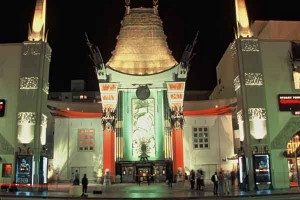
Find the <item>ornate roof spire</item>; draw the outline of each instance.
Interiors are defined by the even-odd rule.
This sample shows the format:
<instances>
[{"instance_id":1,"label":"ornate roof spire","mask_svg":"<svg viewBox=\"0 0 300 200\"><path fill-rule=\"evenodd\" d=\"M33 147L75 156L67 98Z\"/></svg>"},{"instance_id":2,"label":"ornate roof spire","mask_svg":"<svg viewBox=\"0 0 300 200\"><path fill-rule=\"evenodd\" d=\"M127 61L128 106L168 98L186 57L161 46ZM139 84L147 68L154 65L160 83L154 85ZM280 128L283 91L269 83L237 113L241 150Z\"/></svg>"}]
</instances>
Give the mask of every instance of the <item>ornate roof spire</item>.
<instances>
[{"instance_id":1,"label":"ornate roof spire","mask_svg":"<svg viewBox=\"0 0 300 200\"><path fill-rule=\"evenodd\" d=\"M252 37L253 35L253 34L250 28L249 22L246 5L245 0L235 0L236 15L237 31L237 37Z\"/></svg>"},{"instance_id":2,"label":"ornate roof spire","mask_svg":"<svg viewBox=\"0 0 300 200\"><path fill-rule=\"evenodd\" d=\"M158 15L158 0L153 0L153 6L154 14Z\"/></svg>"},{"instance_id":3,"label":"ornate roof spire","mask_svg":"<svg viewBox=\"0 0 300 200\"><path fill-rule=\"evenodd\" d=\"M33 22L32 27L31 29L29 25L28 41L44 41L46 42L47 38L46 37L45 30L46 12L46 0L37 0L35 10Z\"/></svg>"},{"instance_id":4,"label":"ornate roof spire","mask_svg":"<svg viewBox=\"0 0 300 200\"><path fill-rule=\"evenodd\" d=\"M130 4L131 4L130 0L125 0L125 8L126 10L125 14L128 15L130 14Z\"/></svg>"},{"instance_id":5,"label":"ornate roof spire","mask_svg":"<svg viewBox=\"0 0 300 200\"><path fill-rule=\"evenodd\" d=\"M126 6L130 6L131 1L129 0L125 0L125 4Z\"/></svg>"}]
</instances>

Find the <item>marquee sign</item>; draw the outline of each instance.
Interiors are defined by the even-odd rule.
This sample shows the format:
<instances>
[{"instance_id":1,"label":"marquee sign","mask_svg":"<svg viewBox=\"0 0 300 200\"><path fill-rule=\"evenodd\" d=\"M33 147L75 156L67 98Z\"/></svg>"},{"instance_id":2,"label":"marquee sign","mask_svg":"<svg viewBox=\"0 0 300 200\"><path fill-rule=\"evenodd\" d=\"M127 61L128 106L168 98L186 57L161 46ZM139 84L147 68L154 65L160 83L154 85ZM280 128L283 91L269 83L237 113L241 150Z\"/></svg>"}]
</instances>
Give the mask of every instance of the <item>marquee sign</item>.
<instances>
[{"instance_id":1,"label":"marquee sign","mask_svg":"<svg viewBox=\"0 0 300 200\"><path fill-rule=\"evenodd\" d=\"M293 113L300 111L300 95L296 94L279 94L278 97L279 110L282 111L293 111Z\"/></svg>"}]
</instances>

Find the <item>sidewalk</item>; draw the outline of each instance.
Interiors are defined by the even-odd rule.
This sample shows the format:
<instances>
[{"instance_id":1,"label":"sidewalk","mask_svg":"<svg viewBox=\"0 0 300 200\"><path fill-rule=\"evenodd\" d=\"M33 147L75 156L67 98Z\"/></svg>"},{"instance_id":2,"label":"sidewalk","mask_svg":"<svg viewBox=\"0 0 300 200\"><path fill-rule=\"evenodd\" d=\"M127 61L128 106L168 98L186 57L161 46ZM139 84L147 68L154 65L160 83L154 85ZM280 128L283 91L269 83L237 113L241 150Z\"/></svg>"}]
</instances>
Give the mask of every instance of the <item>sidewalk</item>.
<instances>
[{"instance_id":1,"label":"sidewalk","mask_svg":"<svg viewBox=\"0 0 300 200\"><path fill-rule=\"evenodd\" d=\"M163 183L152 183L149 185L145 183L140 185L131 183L122 184L113 184L108 186L104 186L99 184L92 184L88 186L88 199L133 199L131 198L138 199L200 199L210 199L215 198L212 191L213 190L212 185L208 185L203 191L191 190L189 184L178 183L174 183L172 188L169 188L167 184ZM49 188L47 192L39 192L21 191L13 193L0 191L0 199L4 197L16 197L37 198L66 199L70 199L72 198L79 199L81 195L73 195L69 194L70 185L66 184L59 184L55 185L49 185L48 188ZM252 191L246 192L238 190L237 186L232 189L231 194L222 196L224 198L232 197L263 196L272 195L295 194L300 194L300 188L297 187L289 189L283 190L270 190ZM101 190L103 194L94 194L93 191L96 190Z\"/></svg>"}]
</instances>

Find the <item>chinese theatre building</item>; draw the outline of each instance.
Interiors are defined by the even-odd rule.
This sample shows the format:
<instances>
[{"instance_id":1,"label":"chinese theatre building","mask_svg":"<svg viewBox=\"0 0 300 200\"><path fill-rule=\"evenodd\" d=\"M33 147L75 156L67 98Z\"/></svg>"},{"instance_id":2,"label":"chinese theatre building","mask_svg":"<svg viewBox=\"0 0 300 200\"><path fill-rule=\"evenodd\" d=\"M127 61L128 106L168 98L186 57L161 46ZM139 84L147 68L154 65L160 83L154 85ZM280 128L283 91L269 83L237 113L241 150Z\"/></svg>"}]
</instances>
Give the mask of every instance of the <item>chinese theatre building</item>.
<instances>
[{"instance_id":1,"label":"chinese theatre building","mask_svg":"<svg viewBox=\"0 0 300 200\"><path fill-rule=\"evenodd\" d=\"M192 48L186 50L186 55L180 63L176 61L168 47L161 20L158 13L158 1L153 1L153 8L130 8L130 1L126 1L126 10L117 39L117 43L110 59L105 65L101 62L97 63L97 59L93 59L97 72L102 102L103 148L103 171L109 171L111 175L122 174L122 181L133 182L136 176L145 176L149 174L156 174L158 179L165 180L166 173L184 173L183 152L183 101L187 74ZM93 57L101 56L97 51L93 51L94 46L88 42ZM171 116L171 123L168 121Z\"/></svg>"},{"instance_id":2,"label":"chinese theatre building","mask_svg":"<svg viewBox=\"0 0 300 200\"><path fill-rule=\"evenodd\" d=\"M191 45L187 46L180 61L176 61L168 47L161 20L158 13L158 1L153 1L153 8L130 8L130 1L126 1L125 11L116 45L111 57L105 65L98 47L92 44L87 36L87 43L98 78L101 98L101 104L89 104L96 109L88 109L74 102L68 104L68 109L58 102L49 102L51 110L55 117L53 170L58 172L61 180L68 180L72 172L79 170L80 174L87 173L88 177L94 177L95 171L97 178L111 176L111 181L132 182L144 179L150 173L153 181L165 181L167 174L172 173L175 181L183 181L185 172L195 169L203 168L207 173L207 177L220 168L231 170L233 166L225 157L233 157L233 140L231 118L232 100L221 101L207 101L203 103L195 102L184 103L185 84L192 54L197 41L197 36ZM65 143L69 143L67 149ZM207 154L213 155L207 158ZM85 112L76 112L78 110Z\"/></svg>"}]
</instances>

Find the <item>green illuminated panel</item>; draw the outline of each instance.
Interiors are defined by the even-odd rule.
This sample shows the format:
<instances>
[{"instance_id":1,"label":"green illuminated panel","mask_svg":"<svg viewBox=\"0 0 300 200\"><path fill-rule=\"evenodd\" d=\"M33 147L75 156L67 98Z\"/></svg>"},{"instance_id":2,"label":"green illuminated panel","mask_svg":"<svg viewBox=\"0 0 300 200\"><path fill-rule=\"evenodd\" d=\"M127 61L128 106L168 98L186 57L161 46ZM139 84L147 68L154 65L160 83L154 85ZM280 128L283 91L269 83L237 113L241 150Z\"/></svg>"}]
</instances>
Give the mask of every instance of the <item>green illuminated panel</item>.
<instances>
[{"instance_id":1,"label":"green illuminated panel","mask_svg":"<svg viewBox=\"0 0 300 200\"><path fill-rule=\"evenodd\" d=\"M140 100L138 99L132 99L132 123L133 127L132 144L132 153L133 157L138 157L142 154L142 150L141 149L143 143L146 147L146 154L151 157L154 157L155 155L156 144L155 139L155 100L153 99Z\"/></svg>"}]
</instances>

